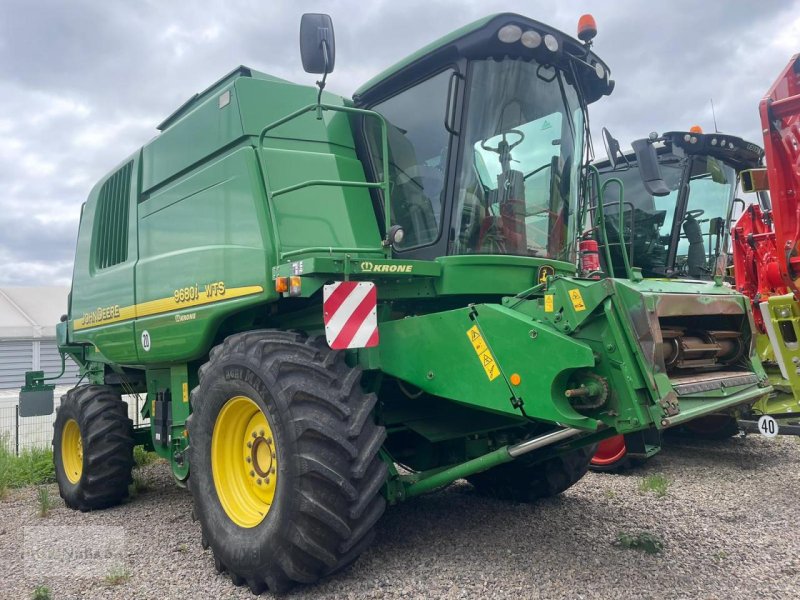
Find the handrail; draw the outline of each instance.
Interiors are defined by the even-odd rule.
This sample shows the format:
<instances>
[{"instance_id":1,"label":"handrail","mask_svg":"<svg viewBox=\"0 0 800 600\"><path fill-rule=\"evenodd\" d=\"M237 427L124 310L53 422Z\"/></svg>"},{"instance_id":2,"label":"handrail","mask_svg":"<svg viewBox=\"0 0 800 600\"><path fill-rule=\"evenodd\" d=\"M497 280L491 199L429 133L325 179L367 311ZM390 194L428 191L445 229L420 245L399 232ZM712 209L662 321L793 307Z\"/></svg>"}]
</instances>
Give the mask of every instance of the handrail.
<instances>
[{"instance_id":1,"label":"handrail","mask_svg":"<svg viewBox=\"0 0 800 600\"><path fill-rule=\"evenodd\" d=\"M628 256L624 231L624 204L631 204L623 201L624 189L624 183L618 178L610 178L601 185L599 170L593 165L587 165L587 178L584 185L585 207L581 216L581 226L583 230L586 214L596 209L596 222L595 227L599 230L600 240L604 248L605 259L610 276L614 276L611 252L605 220L605 207L615 204L619 204L619 244L621 248L626 277L633 280L633 272L631 267L633 248L633 242L631 246L631 260ZM618 200L607 205L604 201L604 195L610 183L616 183L618 187ZM591 195L592 189L597 189L596 205L591 207Z\"/></svg>"},{"instance_id":2,"label":"handrail","mask_svg":"<svg viewBox=\"0 0 800 600\"><path fill-rule=\"evenodd\" d=\"M608 186L613 183L617 184L618 188L619 217L618 224L618 232L621 248L620 248L627 279L633 279L633 275L626 247L626 243L624 229L624 206L623 195L624 185L620 178L610 178L604 182L600 189L599 200L602 200ZM633 252L633 239L631 245L631 252ZM633 210L632 212L632 220L633 218Z\"/></svg>"},{"instance_id":3,"label":"handrail","mask_svg":"<svg viewBox=\"0 0 800 600\"><path fill-rule=\"evenodd\" d=\"M594 186L597 191L597 226L601 236L606 258L606 263L612 277L613 277L613 264L605 223L605 218L602 195L603 191L600 181L599 170L593 165L588 165L588 170L589 178L586 185L586 202L590 203L590 197L589 188Z\"/></svg>"},{"instance_id":4,"label":"handrail","mask_svg":"<svg viewBox=\"0 0 800 600\"><path fill-rule=\"evenodd\" d=\"M383 190L385 221L385 230L387 235L391 228L391 206L389 172L388 129L385 118L377 112L365 109L321 103L314 103L301 108L278 120L265 126L259 134L258 149L262 169L266 174L267 168L266 161L263 154L263 144L268 132L292 120L309 112L317 111L319 116L316 118L321 118L321 111L332 110L330 111L362 115L377 118L381 126L381 146L383 170L382 182L339 181L333 180L310 180L273 191L266 189L270 199L276 196L307 187L318 186L332 186L364 188L379 188ZM388 257L391 252L391 245L387 244L377 248L335 249L339 251L383 252ZM281 254L281 259L308 251L314 251L313 249L303 249ZM328 247L322 250L327 251Z\"/></svg>"},{"instance_id":5,"label":"handrail","mask_svg":"<svg viewBox=\"0 0 800 600\"><path fill-rule=\"evenodd\" d=\"M634 215L635 208L633 203L629 201L625 201L621 203L617 200L612 202L604 203L604 207L609 207L621 204L631 209L631 214L630 221L632 234L633 234L635 225L635 213ZM623 231L620 235L620 240L615 243L611 243L612 246L621 246L624 253L627 243ZM629 261L631 265L635 265L634 255L635 245L632 239L630 250Z\"/></svg>"},{"instance_id":6,"label":"handrail","mask_svg":"<svg viewBox=\"0 0 800 600\"><path fill-rule=\"evenodd\" d=\"M339 253L368 253L383 252L383 248L380 249L364 247L343 247L321 246L310 247L284 252L281 253L281 259L303 254L325 252L330 254Z\"/></svg>"},{"instance_id":7,"label":"handrail","mask_svg":"<svg viewBox=\"0 0 800 600\"><path fill-rule=\"evenodd\" d=\"M273 197L307 187L316 186L335 186L350 187L373 188L378 188L383 187L383 184L378 182L361 182L351 181L329 180L310 180L279 189L272 192Z\"/></svg>"}]
</instances>

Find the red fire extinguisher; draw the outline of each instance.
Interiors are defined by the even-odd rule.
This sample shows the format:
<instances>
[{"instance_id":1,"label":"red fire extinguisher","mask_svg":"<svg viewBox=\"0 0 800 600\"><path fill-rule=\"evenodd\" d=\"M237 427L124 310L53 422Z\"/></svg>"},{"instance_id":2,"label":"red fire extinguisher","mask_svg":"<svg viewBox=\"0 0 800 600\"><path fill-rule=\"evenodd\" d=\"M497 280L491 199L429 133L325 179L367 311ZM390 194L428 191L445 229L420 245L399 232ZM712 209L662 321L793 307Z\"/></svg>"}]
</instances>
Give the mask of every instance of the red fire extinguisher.
<instances>
[{"instance_id":1,"label":"red fire extinguisher","mask_svg":"<svg viewBox=\"0 0 800 600\"><path fill-rule=\"evenodd\" d=\"M584 239L580 241L579 247L581 264L581 270L585 276L590 274L593 279L599 279L600 266L598 241L591 239Z\"/></svg>"}]
</instances>

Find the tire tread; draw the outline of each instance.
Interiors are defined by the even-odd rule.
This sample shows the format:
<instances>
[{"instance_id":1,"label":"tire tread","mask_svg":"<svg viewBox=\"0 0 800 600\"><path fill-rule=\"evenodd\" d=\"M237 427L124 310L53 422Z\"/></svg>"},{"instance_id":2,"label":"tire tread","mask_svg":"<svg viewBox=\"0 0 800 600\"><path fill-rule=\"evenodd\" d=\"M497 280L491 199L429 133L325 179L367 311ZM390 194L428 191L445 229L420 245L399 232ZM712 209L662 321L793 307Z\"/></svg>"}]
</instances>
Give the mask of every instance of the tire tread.
<instances>
[{"instance_id":1,"label":"tire tread","mask_svg":"<svg viewBox=\"0 0 800 600\"><path fill-rule=\"evenodd\" d=\"M377 398L361 389L361 369L348 367L341 352L333 351L318 337L307 338L302 332L260 330L231 335L209 353L209 361L199 369L199 386L192 391L192 413L187 422L190 441L201 420L198 415L203 412L202 391L206 385L213 385L213 378L227 359L246 360L248 365L255 365L273 395L281 394L289 408L285 422L299 449L294 459L298 484L293 494L297 501L288 531L270 542L279 550L276 559L257 572L238 568L230 559L223 565L234 581L245 581L252 591L267 589L281 594L297 583L311 583L352 563L374 538L374 527L385 510L385 500L380 493L388 471L379 453L386 436L385 429L374 422L373 416ZM189 485L203 536L217 556L214 533L205 521L201 495L189 477ZM189 445L190 465L194 463Z\"/></svg>"}]
</instances>

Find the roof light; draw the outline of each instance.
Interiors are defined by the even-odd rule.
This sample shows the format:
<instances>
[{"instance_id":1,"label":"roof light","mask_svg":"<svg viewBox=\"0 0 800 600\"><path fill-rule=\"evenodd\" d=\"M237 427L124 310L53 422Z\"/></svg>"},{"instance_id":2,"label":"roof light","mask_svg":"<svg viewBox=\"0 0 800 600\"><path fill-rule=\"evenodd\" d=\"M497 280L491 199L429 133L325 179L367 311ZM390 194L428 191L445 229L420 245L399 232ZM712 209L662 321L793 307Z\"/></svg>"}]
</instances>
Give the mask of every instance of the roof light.
<instances>
[{"instance_id":1,"label":"roof light","mask_svg":"<svg viewBox=\"0 0 800 600\"><path fill-rule=\"evenodd\" d=\"M703 133L702 127L698 125L694 125L690 127L690 133L694 133L701 134Z\"/></svg>"},{"instance_id":2,"label":"roof light","mask_svg":"<svg viewBox=\"0 0 800 600\"><path fill-rule=\"evenodd\" d=\"M540 33L536 31L532 30L528 30L521 34L521 42L525 47L533 49L539 47L542 42L542 37Z\"/></svg>"},{"instance_id":3,"label":"roof light","mask_svg":"<svg viewBox=\"0 0 800 600\"><path fill-rule=\"evenodd\" d=\"M520 27L516 25L510 24L502 27L498 32L498 38L501 42L506 43L513 43L519 41L522 35L522 31Z\"/></svg>"},{"instance_id":4,"label":"roof light","mask_svg":"<svg viewBox=\"0 0 800 600\"><path fill-rule=\"evenodd\" d=\"M604 67L602 63L598 62L594 64L594 66L596 74L598 78L603 79L605 78L606 72Z\"/></svg>"},{"instance_id":5,"label":"roof light","mask_svg":"<svg viewBox=\"0 0 800 600\"><path fill-rule=\"evenodd\" d=\"M577 31L577 35L580 40L586 43L590 42L597 34L597 26L594 17L590 14L584 14L579 18Z\"/></svg>"},{"instance_id":6,"label":"roof light","mask_svg":"<svg viewBox=\"0 0 800 600\"><path fill-rule=\"evenodd\" d=\"M547 49L552 52L557 52L559 48L559 43L555 36L551 34L546 34L543 39L544 40L544 44Z\"/></svg>"}]
</instances>

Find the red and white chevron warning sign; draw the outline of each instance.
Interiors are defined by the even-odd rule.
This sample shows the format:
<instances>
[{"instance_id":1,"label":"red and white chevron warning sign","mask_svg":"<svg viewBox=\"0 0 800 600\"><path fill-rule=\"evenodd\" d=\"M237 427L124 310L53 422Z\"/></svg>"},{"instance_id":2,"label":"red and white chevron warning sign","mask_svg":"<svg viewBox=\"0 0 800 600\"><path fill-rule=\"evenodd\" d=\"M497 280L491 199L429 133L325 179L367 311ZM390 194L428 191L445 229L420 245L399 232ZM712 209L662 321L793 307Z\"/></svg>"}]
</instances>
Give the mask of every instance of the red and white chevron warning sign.
<instances>
[{"instance_id":1,"label":"red and white chevron warning sign","mask_svg":"<svg viewBox=\"0 0 800 600\"><path fill-rule=\"evenodd\" d=\"M363 282L345 281L323 286L323 313L327 344L333 349L363 348L377 346L379 340L377 318L377 292L374 282Z\"/></svg>"}]
</instances>

